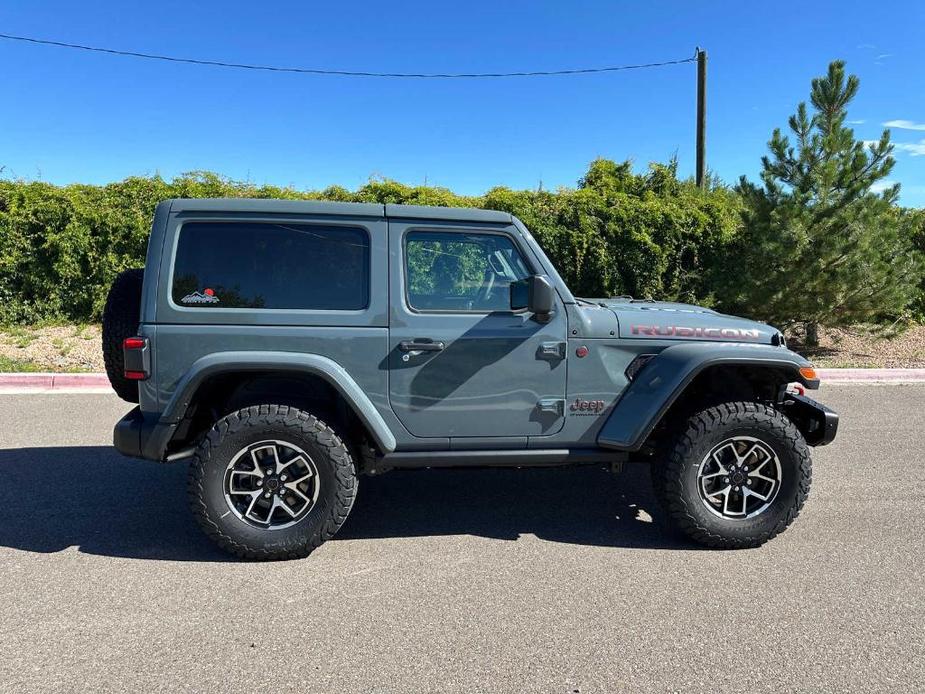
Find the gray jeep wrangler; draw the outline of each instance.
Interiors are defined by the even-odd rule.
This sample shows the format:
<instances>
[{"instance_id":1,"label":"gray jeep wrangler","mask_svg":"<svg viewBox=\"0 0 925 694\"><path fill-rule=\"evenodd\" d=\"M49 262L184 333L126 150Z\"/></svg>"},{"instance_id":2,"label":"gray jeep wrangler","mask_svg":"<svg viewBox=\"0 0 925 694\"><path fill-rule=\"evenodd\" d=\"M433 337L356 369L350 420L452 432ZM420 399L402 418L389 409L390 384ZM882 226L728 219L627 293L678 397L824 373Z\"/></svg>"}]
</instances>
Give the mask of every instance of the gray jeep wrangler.
<instances>
[{"instance_id":1,"label":"gray jeep wrangler","mask_svg":"<svg viewBox=\"0 0 925 694\"><path fill-rule=\"evenodd\" d=\"M797 392L820 385L810 362L786 348L782 334L771 327L695 306L622 297L594 299L575 298L523 223L508 213L484 210L277 200L202 199L164 201L156 209L144 269L126 271L114 281L104 312L104 353L111 383L120 397L139 404L114 427L114 446L125 455L159 461L190 460L189 487L193 512L210 538L240 557L268 559L303 557L339 530L353 506L360 477L400 468L646 463L670 523L700 543L719 548L756 547L785 529L801 511L812 480L808 446L827 445L837 433L837 414Z\"/></svg>"}]
</instances>

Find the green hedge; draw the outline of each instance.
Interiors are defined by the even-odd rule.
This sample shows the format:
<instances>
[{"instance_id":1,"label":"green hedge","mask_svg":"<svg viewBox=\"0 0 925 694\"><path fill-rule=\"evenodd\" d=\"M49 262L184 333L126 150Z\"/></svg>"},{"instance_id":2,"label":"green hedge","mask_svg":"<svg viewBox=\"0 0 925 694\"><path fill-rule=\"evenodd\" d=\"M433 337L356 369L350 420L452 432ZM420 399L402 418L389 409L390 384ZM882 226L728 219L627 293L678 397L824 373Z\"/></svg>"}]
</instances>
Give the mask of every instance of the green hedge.
<instances>
[{"instance_id":1,"label":"green hedge","mask_svg":"<svg viewBox=\"0 0 925 694\"><path fill-rule=\"evenodd\" d=\"M740 224L740 199L723 187L705 192L677 178L675 165L652 165L647 174L633 174L630 164L596 160L576 188L555 191L515 191L499 186L478 197L459 196L444 188L407 186L390 180L372 181L354 192L336 186L320 191L305 191L233 181L209 172L188 173L167 182L158 176L134 177L104 186L74 185L60 187L40 182L0 181L0 322L35 322L41 320L99 321L110 282L121 269L142 266L153 209L160 199L186 197L242 197L307 199L477 207L510 211L524 220L573 290L584 297L622 294L714 304L712 274L721 269L724 248L735 235Z\"/></svg>"}]
</instances>

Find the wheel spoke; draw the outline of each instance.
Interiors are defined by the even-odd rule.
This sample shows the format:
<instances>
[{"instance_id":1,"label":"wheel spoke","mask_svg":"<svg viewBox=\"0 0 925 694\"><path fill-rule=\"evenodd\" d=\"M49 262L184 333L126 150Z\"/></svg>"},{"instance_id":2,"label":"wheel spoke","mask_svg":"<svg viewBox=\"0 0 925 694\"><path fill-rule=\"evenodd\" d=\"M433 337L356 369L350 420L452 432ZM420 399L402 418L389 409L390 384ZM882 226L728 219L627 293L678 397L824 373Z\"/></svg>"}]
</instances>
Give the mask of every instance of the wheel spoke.
<instances>
[{"instance_id":1,"label":"wheel spoke","mask_svg":"<svg viewBox=\"0 0 925 694\"><path fill-rule=\"evenodd\" d=\"M757 471L748 473L749 478L757 479L774 484L777 481L772 478L766 476Z\"/></svg>"},{"instance_id":2,"label":"wheel spoke","mask_svg":"<svg viewBox=\"0 0 925 694\"><path fill-rule=\"evenodd\" d=\"M272 522L272 517L276 509L282 507L286 508L287 511L290 511L286 505L278 496L274 495L272 498L272 501L270 511L267 517L267 522L270 523Z\"/></svg>"},{"instance_id":3,"label":"wheel spoke","mask_svg":"<svg viewBox=\"0 0 925 694\"><path fill-rule=\"evenodd\" d=\"M765 452L759 443L754 443L742 457L741 456L740 462L746 465L748 460L754 452Z\"/></svg>"},{"instance_id":4,"label":"wheel spoke","mask_svg":"<svg viewBox=\"0 0 925 694\"><path fill-rule=\"evenodd\" d=\"M310 503L311 501L297 486L297 482L285 483L284 486L285 488L290 491L297 495L303 499L305 503Z\"/></svg>"},{"instance_id":5,"label":"wheel spoke","mask_svg":"<svg viewBox=\"0 0 925 694\"><path fill-rule=\"evenodd\" d=\"M753 496L763 501L767 501L769 497L769 493L767 494L762 494L752 489L746 489L743 491L747 491L750 496Z\"/></svg>"},{"instance_id":6,"label":"wheel spoke","mask_svg":"<svg viewBox=\"0 0 925 694\"><path fill-rule=\"evenodd\" d=\"M734 444L730 442L715 451L712 456L713 461L718 465L721 471L726 472L727 468L725 464L720 460L719 455L721 452L727 448L731 449L734 457L738 460L738 455L736 450Z\"/></svg>"},{"instance_id":7,"label":"wheel spoke","mask_svg":"<svg viewBox=\"0 0 925 694\"><path fill-rule=\"evenodd\" d=\"M300 477L292 480L287 483L287 487L290 484L294 484L299 483L313 476L313 473L309 468L306 473Z\"/></svg>"},{"instance_id":8,"label":"wheel spoke","mask_svg":"<svg viewBox=\"0 0 925 694\"><path fill-rule=\"evenodd\" d=\"M707 498L714 498L724 494L728 497L729 493L731 489L731 486L727 486L711 493L706 493Z\"/></svg>"},{"instance_id":9,"label":"wheel spoke","mask_svg":"<svg viewBox=\"0 0 925 694\"><path fill-rule=\"evenodd\" d=\"M248 506L243 516L254 518L251 514L253 510L260 498L260 491L256 491L251 493L251 501Z\"/></svg>"},{"instance_id":10,"label":"wheel spoke","mask_svg":"<svg viewBox=\"0 0 925 694\"><path fill-rule=\"evenodd\" d=\"M305 457L301 455L298 455L286 462L281 464L276 472L281 473L294 463L300 462L306 467L308 467Z\"/></svg>"},{"instance_id":11,"label":"wheel spoke","mask_svg":"<svg viewBox=\"0 0 925 694\"><path fill-rule=\"evenodd\" d=\"M297 512L293 510L285 500L286 499L280 499L278 503L279 507L284 509L290 516L294 518L297 514Z\"/></svg>"},{"instance_id":12,"label":"wheel spoke","mask_svg":"<svg viewBox=\"0 0 925 694\"><path fill-rule=\"evenodd\" d=\"M253 471L231 470L231 476L229 490L230 493L249 493L253 490L242 490L236 487L241 483L241 479L236 479L236 476L254 477L258 474ZM261 473L258 477L264 477Z\"/></svg>"},{"instance_id":13,"label":"wheel spoke","mask_svg":"<svg viewBox=\"0 0 925 694\"><path fill-rule=\"evenodd\" d=\"M279 460L278 452L276 444L268 444L255 447L250 452L254 467L256 473L262 477L266 476L262 468L265 463L261 463L257 456L257 451L269 451L274 465L273 469L278 472Z\"/></svg>"}]
</instances>

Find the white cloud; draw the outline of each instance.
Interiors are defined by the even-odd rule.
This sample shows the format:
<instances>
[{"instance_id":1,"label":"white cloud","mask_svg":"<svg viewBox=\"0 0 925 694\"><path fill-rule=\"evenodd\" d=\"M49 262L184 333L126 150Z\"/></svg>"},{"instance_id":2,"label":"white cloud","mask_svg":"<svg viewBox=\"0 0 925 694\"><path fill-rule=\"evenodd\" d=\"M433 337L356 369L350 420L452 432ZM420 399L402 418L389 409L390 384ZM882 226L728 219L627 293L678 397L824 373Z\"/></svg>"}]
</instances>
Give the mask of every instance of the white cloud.
<instances>
[{"instance_id":1,"label":"white cloud","mask_svg":"<svg viewBox=\"0 0 925 694\"><path fill-rule=\"evenodd\" d=\"M925 131L925 123L917 123L909 120L901 119L896 119L882 123L883 126L892 128L912 130L921 130Z\"/></svg>"},{"instance_id":2,"label":"white cloud","mask_svg":"<svg viewBox=\"0 0 925 694\"><path fill-rule=\"evenodd\" d=\"M894 181L888 180L883 180L873 184L871 187L871 191L875 193L880 193L890 188L898 182Z\"/></svg>"},{"instance_id":3,"label":"white cloud","mask_svg":"<svg viewBox=\"0 0 925 694\"><path fill-rule=\"evenodd\" d=\"M862 119L858 119L854 120L847 120L846 123L852 125L857 125L864 124L866 120Z\"/></svg>"},{"instance_id":4,"label":"white cloud","mask_svg":"<svg viewBox=\"0 0 925 694\"><path fill-rule=\"evenodd\" d=\"M877 60L886 59L884 58L892 57L893 54L889 53L883 53L885 54L881 54L876 57Z\"/></svg>"},{"instance_id":5,"label":"white cloud","mask_svg":"<svg viewBox=\"0 0 925 694\"><path fill-rule=\"evenodd\" d=\"M925 138L916 143L894 143L895 150L907 152L912 156L925 156Z\"/></svg>"},{"instance_id":6,"label":"white cloud","mask_svg":"<svg viewBox=\"0 0 925 694\"><path fill-rule=\"evenodd\" d=\"M908 153L912 156L925 156L925 139L923 139L918 142L912 143L892 142L895 151ZM871 147L879 144L879 140L863 140L863 144L867 147Z\"/></svg>"}]
</instances>

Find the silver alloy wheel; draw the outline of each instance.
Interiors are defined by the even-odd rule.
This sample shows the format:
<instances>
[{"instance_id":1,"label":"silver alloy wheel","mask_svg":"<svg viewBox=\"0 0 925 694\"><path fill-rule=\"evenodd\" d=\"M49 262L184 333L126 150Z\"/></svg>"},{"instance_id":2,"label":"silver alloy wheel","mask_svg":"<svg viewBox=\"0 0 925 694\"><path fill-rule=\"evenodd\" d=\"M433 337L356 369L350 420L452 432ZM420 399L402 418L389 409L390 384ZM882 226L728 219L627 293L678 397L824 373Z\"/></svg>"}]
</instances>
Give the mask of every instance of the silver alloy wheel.
<instances>
[{"instance_id":1,"label":"silver alloy wheel","mask_svg":"<svg viewBox=\"0 0 925 694\"><path fill-rule=\"evenodd\" d=\"M226 469L224 483L225 500L232 513L245 522L260 529L278 530L290 527L304 518L311 510L317 501L320 488L320 482L316 465L306 452L292 443L278 440L265 440L245 446L232 458Z\"/></svg>"},{"instance_id":2,"label":"silver alloy wheel","mask_svg":"<svg viewBox=\"0 0 925 694\"><path fill-rule=\"evenodd\" d=\"M781 466L777 455L767 443L751 436L736 436L725 440L715 446L704 458L699 466L697 482L701 500L708 510L719 517L736 520L753 518L763 512L772 504L778 493L781 485Z\"/></svg>"}]
</instances>

